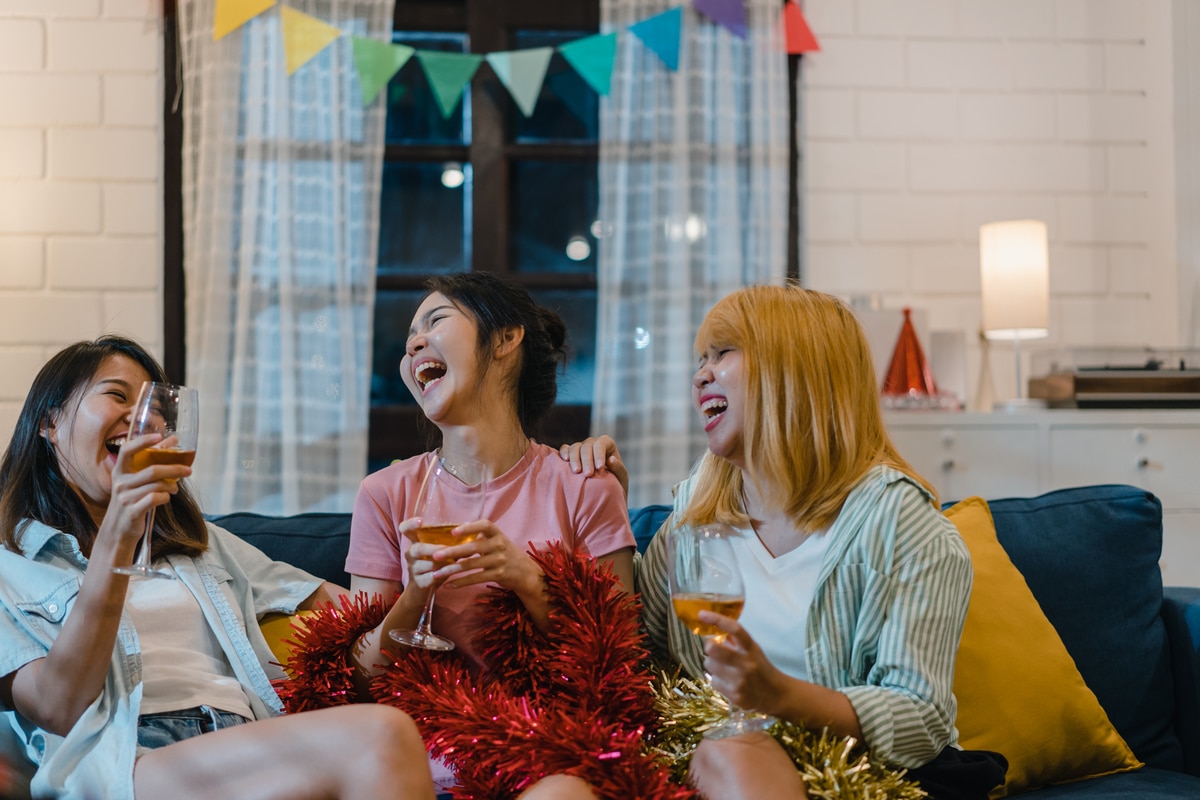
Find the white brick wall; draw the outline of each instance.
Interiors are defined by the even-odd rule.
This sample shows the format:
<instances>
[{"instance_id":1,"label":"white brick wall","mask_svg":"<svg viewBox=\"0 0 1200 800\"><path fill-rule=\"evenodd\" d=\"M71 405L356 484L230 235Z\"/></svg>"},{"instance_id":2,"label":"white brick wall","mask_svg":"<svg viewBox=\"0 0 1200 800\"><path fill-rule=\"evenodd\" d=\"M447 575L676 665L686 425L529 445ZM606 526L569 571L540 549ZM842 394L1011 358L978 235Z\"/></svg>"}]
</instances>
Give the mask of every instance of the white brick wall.
<instances>
[{"instance_id":1,"label":"white brick wall","mask_svg":"<svg viewBox=\"0 0 1200 800\"><path fill-rule=\"evenodd\" d=\"M162 214L161 101L163 86L161 4L152 0L0 0L0 440L6 441L32 378L47 356L70 341L114 331L135 336L161 355Z\"/></svg>"},{"instance_id":2,"label":"white brick wall","mask_svg":"<svg viewBox=\"0 0 1200 800\"><path fill-rule=\"evenodd\" d=\"M1047 221L1051 240L1051 336L1033 347L1120 345L1181 346L1176 262L1172 103L1171 0L804 0L804 9L823 49L803 59L804 263L806 284L845 296L877 294L885 307L911 306L927 310L931 330L961 330L967 344L969 393L978 377L979 276L978 226L987 221L1031 217ZM997 343L990 356L998 398L1012 397L1015 389L1010 347Z\"/></svg>"}]
</instances>

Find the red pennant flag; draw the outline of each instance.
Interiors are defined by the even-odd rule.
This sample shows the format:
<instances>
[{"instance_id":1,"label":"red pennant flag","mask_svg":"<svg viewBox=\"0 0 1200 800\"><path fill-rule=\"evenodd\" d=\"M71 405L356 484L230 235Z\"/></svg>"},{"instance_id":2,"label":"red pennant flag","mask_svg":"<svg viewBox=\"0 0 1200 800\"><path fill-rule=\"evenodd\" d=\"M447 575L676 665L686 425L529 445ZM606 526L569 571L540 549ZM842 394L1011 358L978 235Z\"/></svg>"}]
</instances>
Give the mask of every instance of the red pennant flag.
<instances>
[{"instance_id":1,"label":"red pennant flag","mask_svg":"<svg viewBox=\"0 0 1200 800\"><path fill-rule=\"evenodd\" d=\"M786 37L786 53L791 54L798 54L821 50L818 43L807 23L798 4L791 0L784 4L783 21Z\"/></svg>"},{"instance_id":2,"label":"red pennant flag","mask_svg":"<svg viewBox=\"0 0 1200 800\"><path fill-rule=\"evenodd\" d=\"M903 308L904 319L895 349L883 383L882 392L885 396L923 396L933 397L938 394L931 370L925 358L910 316L911 308Z\"/></svg>"}]
</instances>

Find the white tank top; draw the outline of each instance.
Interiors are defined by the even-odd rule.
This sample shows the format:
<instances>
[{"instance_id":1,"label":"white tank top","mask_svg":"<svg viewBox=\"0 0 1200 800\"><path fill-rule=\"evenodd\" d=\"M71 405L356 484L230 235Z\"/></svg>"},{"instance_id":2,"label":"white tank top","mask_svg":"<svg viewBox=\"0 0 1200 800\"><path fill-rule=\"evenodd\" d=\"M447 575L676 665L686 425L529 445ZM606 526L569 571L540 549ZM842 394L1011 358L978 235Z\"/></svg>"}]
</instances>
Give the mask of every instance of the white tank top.
<instances>
[{"instance_id":1,"label":"white tank top","mask_svg":"<svg viewBox=\"0 0 1200 800\"><path fill-rule=\"evenodd\" d=\"M137 632L143 664L143 697L139 713L148 714L181 710L204 705L250 718L254 716L246 696L216 638L205 620L199 603L182 581L134 577L130 581L125 608Z\"/></svg>"},{"instance_id":2,"label":"white tank top","mask_svg":"<svg viewBox=\"0 0 1200 800\"><path fill-rule=\"evenodd\" d=\"M805 650L805 630L821 564L828 548L829 538L824 530L809 536L796 548L776 558L763 545L753 530L748 528L734 542L734 548L745 584L746 602L739 621L774 665L789 676L802 680L809 680Z\"/></svg>"}]
</instances>

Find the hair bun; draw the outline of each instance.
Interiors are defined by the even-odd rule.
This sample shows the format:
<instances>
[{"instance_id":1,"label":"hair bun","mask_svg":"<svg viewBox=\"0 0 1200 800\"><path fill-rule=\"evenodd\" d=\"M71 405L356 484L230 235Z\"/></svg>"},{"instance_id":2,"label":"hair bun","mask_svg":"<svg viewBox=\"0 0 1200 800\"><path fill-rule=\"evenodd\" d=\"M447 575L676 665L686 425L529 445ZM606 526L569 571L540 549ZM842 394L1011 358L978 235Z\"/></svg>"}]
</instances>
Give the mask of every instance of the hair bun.
<instances>
[{"instance_id":1,"label":"hair bun","mask_svg":"<svg viewBox=\"0 0 1200 800\"><path fill-rule=\"evenodd\" d=\"M537 310L539 319L554 351L561 351L564 346L567 332L566 325L558 313L547 308L539 306Z\"/></svg>"}]
</instances>

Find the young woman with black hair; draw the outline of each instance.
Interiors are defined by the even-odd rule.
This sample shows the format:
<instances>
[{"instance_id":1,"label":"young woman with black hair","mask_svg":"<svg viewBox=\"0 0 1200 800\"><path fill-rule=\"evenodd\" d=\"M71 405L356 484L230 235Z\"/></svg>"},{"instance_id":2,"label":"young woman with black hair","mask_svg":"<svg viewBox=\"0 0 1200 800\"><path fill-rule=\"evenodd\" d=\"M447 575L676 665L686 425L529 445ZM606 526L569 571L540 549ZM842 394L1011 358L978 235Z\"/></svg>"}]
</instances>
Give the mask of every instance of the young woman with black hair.
<instances>
[{"instance_id":1,"label":"young woman with black hair","mask_svg":"<svg viewBox=\"0 0 1200 800\"><path fill-rule=\"evenodd\" d=\"M477 599L491 586L513 591L536 628L546 631L552 624L545 574L529 550L559 543L570 553L610 566L623 589L631 590L634 543L622 489L610 473L583 479L551 448L533 440L534 429L555 401L558 371L564 359L565 326L557 314L536 305L527 291L490 273L474 272L437 277L426 284L429 291L414 316L399 371L428 420L440 431L439 449L404 460L368 476L362 483L355 505L347 570L352 576L351 591L396 599L379 625L360 640L355 657L365 676L391 660L383 652L404 649L387 637L391 629L415 629L432 586L437 585L433 619L437 633L453 641L462 655L483 667L473 636L490 621L481 618ZM409 537L421 521L414 516L414 497L432 462L439 460L451 470L463 458L485 465L487 495L484 517L458 526L454 533L474 540L450 546L414 543ZM532 789L529 798L552 787L557 797L593 796L582 781L561 776Z\"/></svg>"},{"instance_id":2,"label":"young woman with black hair","mask_svg":"<svg viewBox=\"0 0 1200 800\"><path fill-rule=\"evenodd\" d=\"M162 439L157 433L130 438L131 411L144 381L166 382L163 370L143 348L128 339L110 336L69 346L50 359L33 381L0 470L0 717L18 733L36 766L32 795L62 800L250 798L375 800L381 797L433 799L433 792L422 743L412 719L396 709L374 705L349 706L285 716L271 680L282 676L256 621L265 614L306 609L343 591L291 566L273 561L232 534L205 522L184 481L192 470L180 464L133 469L134 456ZM175 580L132 578L112 571L132 562L150 510L156 510L152 554L155 565L174 573Z\"/></svg>"}]
</instances>

